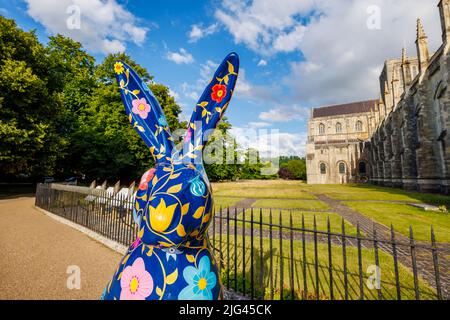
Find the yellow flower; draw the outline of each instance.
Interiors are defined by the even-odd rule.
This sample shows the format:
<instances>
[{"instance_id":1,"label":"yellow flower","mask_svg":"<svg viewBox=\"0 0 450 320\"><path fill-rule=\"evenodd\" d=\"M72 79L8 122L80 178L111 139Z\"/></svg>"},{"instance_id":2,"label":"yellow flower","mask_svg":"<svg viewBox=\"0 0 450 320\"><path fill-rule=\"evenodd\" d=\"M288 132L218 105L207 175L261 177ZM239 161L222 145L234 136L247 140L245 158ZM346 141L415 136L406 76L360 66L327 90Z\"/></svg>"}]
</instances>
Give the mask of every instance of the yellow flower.
<instances>
[{"instance_id":1,"label":"yellow flower","mask_svg":"<svg viewBox=\"0 0 450 320\"><path fill-rule=\"evenodd\" d=\"M172 220L177 204L167 206L163 198L159 204L156 208L150 206L150 224L153 229L158 232L164 232L169 226Z\"/></svg>"},{"instance_id":2,"label":"yellow flower","mask_svg":"<svg viewBox=\"0 0 450 320\"><path fill-rule=\"evenodd\" d=\"M124 69L123 63L121 62L116 62L114 65L114 69L115 73L119 75L123 73Z\"/></svg>"}]
</instances>

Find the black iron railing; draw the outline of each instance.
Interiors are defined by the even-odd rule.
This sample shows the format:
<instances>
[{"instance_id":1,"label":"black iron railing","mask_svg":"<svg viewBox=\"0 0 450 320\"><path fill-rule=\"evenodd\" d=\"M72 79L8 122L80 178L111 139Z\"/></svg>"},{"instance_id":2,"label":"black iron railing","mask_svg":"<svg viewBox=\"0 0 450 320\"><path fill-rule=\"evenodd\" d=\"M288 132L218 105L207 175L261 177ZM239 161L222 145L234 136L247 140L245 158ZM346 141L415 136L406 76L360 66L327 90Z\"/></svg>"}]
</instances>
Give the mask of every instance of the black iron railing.
<instances>
[{"instance_id":1,"label":"black iron railing","mask_svg":"<svg viewBox=\"0 0 450 320\"><path fill-rule=\"evenodd\" d=\"M320 226L315 214L284 210L260 209L217 208L209 230L209 240L215 254L223 284L226 288L250 299L443 299L447 299L449 288L449 260L450 252L448 244L437 244L432 227L430 233L430 241L416 241L411 227L408 238L396 232L393 228L361 230L360 225L353 226L342 219L339 226L332 226L329 217L320 220ZM133 242L138 234L132 218L132 197L122 194L108 194L105 190L59 185L38 184L36 195L36 206L88 228L110 239L127 246Z\"/></svg>"}]
</instances>

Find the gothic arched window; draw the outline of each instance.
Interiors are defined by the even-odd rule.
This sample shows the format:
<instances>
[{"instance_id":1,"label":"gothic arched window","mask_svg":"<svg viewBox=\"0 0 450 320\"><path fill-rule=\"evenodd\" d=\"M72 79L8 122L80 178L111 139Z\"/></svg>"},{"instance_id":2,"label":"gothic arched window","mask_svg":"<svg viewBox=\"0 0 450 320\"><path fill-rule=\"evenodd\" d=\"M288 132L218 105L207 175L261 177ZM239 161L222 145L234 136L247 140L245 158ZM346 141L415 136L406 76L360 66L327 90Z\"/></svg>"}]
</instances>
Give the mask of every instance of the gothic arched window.
<instances>
[{"instance_id":1,"label":"gothic arched window","mask_svg":"<svg viewBox=\"0 0 450 320\"><path fill-rule=\"evenodd\" d=\"M339 174L345 174L346 172L346 167L345 163L341 162L338 165Z\"/></svg>"},{"instance_id":2,"label":"gothic arched window","mask_svg":"<svg viewBox=\"0 0 450 320\"><path fill-rule=\"evenodd\" d=\"M359 174L362 175L366 175L366 163L364 161L360 161L362 162L359 162Z\"/></svg>"},{"instance_id":3,"label":"gothic arched window","mask_svg":"<svg viewBox=\"0 0 450 320\"><path fill-rule=\"evenodd\" d=\"M361 121L357 121L355 126L355 130L358 132L364 131L363 130L363 125Z\"/></svg>"},{"instance_id":4,"label":"gothic arched window","mask_svg":"<svg viewBox=\"0 0 450 320\"><path fill-rule=\"evenodd\" d=\"M320 123L319 126L319 134L324 134L325 132L325 125L322 123Z\"/></svg>"},{"instance_id":5,"label":"gothic arched window","mask_svg":"<svg viewBox=\"0 0 450 320\"><path fill-rule=\"evenodd\" d=\"M320 166L320 173L322 174L326 174L326 167L325 163L321 163Z\"/></svg>"},{"instance_id":6,"label":"gothic arched window","mask_svg":"<svg viewBox=\"0 0 450 320\"><path fill-rule=\"evenodd\" d=\"M342 127L341 123L337 122L339 123L336 123L336 133L341 133L342 131Z\"/></svg>"}]
</instances>

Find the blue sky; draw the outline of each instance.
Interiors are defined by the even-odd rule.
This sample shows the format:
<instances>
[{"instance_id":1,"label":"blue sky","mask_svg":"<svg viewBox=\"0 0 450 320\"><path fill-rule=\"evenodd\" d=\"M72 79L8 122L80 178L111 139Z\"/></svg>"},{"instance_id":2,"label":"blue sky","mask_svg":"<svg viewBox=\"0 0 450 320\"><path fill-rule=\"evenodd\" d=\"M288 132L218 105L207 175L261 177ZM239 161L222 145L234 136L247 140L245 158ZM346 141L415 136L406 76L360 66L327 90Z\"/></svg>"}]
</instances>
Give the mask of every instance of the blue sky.
<instances>
[{"instance_id":1,"label":"blue sky","mask_svg":"<svg viewBox=\"0 0 450 320\"><path fill-rule=\"evenodd\" d=\"M0 0L0 14L15 19L20 27L26 30L35 29L41 41L46 42L49 34L61 33L81 42L99 61L109 52L124 51L153 74L156 81L169 86L177 101L183 107L183 117L188 117L207 79L212 75L215 67L228 52L235 51L241 56L241 70L236 92L227 114L236 135L243 135L246 129L277 129L278 154L304 155L307 121L311 107L379 97L377 79L384 59L398 56L403 45L414 56L415 19L421 16L433 51L438 47L440 36L437 1L407 0L390 1L378 0L286 0L272 1L266 0L240 1L222 0L189 1L135 0L131 1L71 0ZM80 10L80 29L67 28L67 19L73 17L74 10L66 9L75 4ZM264 150L265 133L261 133L261 142L243 138L239 141ZM369 28L366 21L373 16L373 5L380 23L377 29Z\"/></svg>"}]
</instances>

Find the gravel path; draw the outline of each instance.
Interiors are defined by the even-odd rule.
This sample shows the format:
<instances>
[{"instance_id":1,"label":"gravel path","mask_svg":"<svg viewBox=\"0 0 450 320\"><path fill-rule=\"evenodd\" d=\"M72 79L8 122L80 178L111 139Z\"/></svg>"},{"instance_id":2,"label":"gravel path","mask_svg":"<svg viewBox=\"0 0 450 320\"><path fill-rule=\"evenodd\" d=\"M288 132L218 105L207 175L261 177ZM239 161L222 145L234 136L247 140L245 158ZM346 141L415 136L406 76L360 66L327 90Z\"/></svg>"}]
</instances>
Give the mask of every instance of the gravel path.
<instances>
[{"instance_id":1,"label":"gravel path","mask_svg":"<svg viewBox=\"0 0 450 320\"><path fill-rule=\"evenodd\" d=\"M34 197L23 197L14 199L0 200L0 251L2 255L0 262L0 299L99 299L101 292L112 276L122 256L80 232L75 230L52 219L34 208ZM81 289L67 289L67 280L70 275L66 273L68 266L79 266L81 273Z\"/></svg>"}]
</instances>

